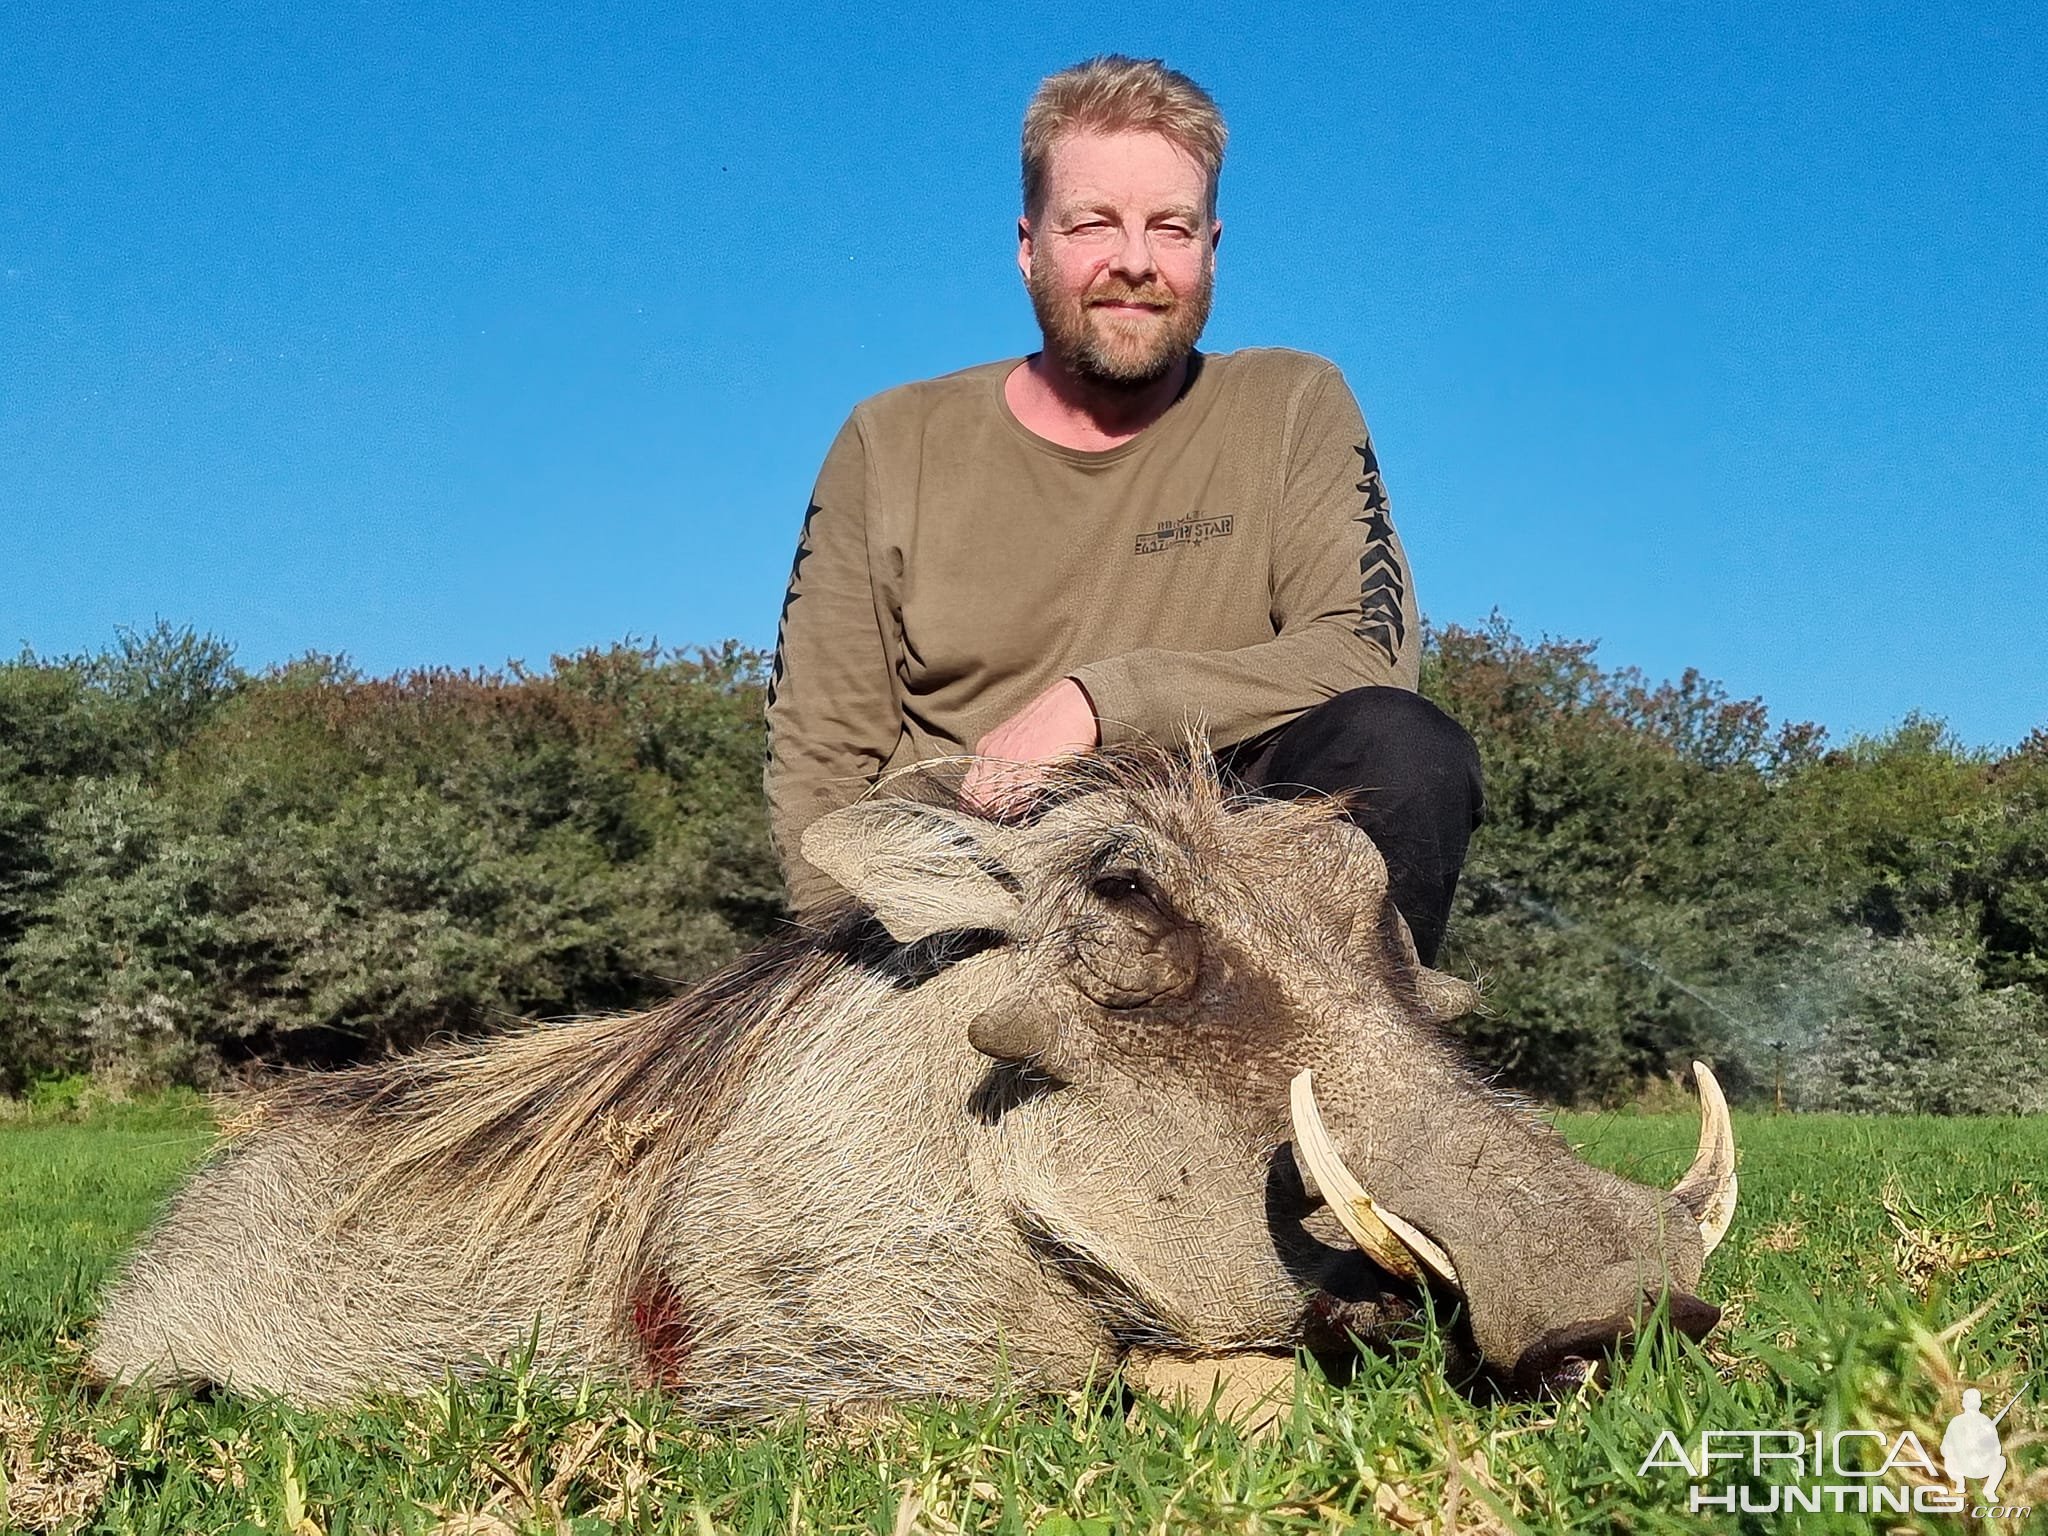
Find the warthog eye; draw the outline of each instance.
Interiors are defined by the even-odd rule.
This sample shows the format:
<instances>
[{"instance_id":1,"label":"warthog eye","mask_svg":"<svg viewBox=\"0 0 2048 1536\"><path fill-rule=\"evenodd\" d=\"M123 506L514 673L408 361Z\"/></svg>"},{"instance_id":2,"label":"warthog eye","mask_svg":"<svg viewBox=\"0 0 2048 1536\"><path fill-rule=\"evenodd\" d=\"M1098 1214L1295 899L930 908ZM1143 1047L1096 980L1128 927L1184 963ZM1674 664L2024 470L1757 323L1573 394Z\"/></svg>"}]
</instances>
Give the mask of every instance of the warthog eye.
<instances>
[{"instance_id":1,"label":"warthog eye","mask_svg":"<svg viewBox=\"0 0 2048 1536\"><path fill-rule=\"evenodd\" d=\"M1095 875L1090 884L1090 891L1100 899L1110 902L1127 902L1145 898L1148 894L1145 883L1134 870L1114 870Z\"/></svg>"}]
</instances>

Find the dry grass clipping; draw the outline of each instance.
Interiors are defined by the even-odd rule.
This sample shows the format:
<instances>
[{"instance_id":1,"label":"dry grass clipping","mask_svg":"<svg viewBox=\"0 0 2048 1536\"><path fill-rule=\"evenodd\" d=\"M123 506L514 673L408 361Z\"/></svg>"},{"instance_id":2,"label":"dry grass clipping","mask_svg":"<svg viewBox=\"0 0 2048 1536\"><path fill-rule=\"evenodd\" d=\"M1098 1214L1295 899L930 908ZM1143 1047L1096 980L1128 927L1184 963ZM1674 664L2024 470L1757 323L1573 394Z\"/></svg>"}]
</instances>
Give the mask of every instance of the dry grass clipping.
<instances>
[{"instance_id":1,"label":"dry grass clipping","mask_svg":"<svg viewBox=\"0 0 2048 1536\"><path fill-rule=\"evenodd\" d=\"M1803 1224L1796 1220L1786 1220L1771 1226L1754 1239L1752 1246L1761 1250L1776 1253L1794 1252L1806 1247L1807 1237Z\"/></svg>"},{"instance_id":2,"label":"dry grass clipping","mask_svg":"<svg viewBox=\"0 0 2048 1536\"><path fill-rule=\"evenodd\" d=\"M1892 1261L1900 1279L1924 1299L1933 1280L1954 1275L1965 1268L1986 1261L2011 1257L2041 1242L2048 1232L2038 1233L2018 1243L1993 1247L1997 1220L1988 1203L1980 1217L1966 1229L1936 1228L1894 1182L1887 1182L1880 1203L1895 1230Z\"/></svg>"},{"instance_id":3,"label":"dry grass clipping","mask_svg":"<svg viewBox=\"0 0 2048 1536\"><path fill-rule=\"evenodd\" d=\"M38 1414L27 1405L0 1396L0 1511L5 1521L30 1532L50 1532L81 1521L99 1509L117 1470L116 1459L88 1435L58 1427L45 1428Z\"/></svg>"}]
</instances>

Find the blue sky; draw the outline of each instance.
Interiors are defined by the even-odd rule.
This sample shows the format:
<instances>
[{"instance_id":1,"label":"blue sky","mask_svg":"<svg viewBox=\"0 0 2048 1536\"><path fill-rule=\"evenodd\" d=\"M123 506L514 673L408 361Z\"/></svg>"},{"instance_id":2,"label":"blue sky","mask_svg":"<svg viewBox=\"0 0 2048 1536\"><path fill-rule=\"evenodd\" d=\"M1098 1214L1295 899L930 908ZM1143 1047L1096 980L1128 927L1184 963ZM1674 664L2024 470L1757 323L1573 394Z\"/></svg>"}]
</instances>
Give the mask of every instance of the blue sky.
<instances>
[{"instance_id":1,"label":"blue sky","mask_svg":"<svg viewBox=\"0 0 2048 1536\"><path fill-rule=\"evenodd\" d=\"M1099 50L1162 55L1212 88L1232 123L1212 347L1291 344L1338 360L1371 421L1426 613L1471 624L1497 607L1524 633L1599 639L1602 660L1671 676L1689 665L1845 737L1927 710L1975 744L2012 744L2048 712L2048 25L2039 6L1186 6L1131 12L909 5L852 8L105 4L14 4L0 25L0 642L68 652L159 616L229 637L248 665L339 649L370 669L530 660L624 636L770 644L795 532L820 456L852 404L889 384L1031 349L1036 336L1013 264L1017 121L1039 76Z\"/></svg>"}]
</instances>

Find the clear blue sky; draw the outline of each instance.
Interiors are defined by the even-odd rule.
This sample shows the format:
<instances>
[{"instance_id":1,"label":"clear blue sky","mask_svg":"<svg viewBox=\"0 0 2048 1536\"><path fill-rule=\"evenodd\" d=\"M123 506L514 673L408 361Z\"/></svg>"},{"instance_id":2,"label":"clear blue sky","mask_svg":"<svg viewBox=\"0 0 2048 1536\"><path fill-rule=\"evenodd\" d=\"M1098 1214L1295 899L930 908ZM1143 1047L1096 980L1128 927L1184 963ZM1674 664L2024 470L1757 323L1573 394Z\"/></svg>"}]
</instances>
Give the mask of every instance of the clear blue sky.
<instances>
[{"instance_id":1,"label":"clear blue sky","mask_svg":"<svg viewBox=\"0 0 2048 1536\"><path fill-rule=\"evenodd\" d=\"M2009 744L2048 720L2048 33L2042 5L1181 6L1129 8L409 5L24 4L0 18L0 644L73 651L158 616L221 633L254 665L317 647L379 671L422 663L499 664L626 636L770 644L793 537L822 451L856 400L897 382L1031 349L1036 337L1012 260L1018 117L1040 75L1099 50L1162 55L1212 88L1232 123L1212 348L1285 343L1337 359L1371 420L1426 613L1469 624L1497 606L1525 633L1600 639L1602 659L1669 676L1690 665L1844 737L1929 710L1975 744Z\"/></svg>"}]
</instances>

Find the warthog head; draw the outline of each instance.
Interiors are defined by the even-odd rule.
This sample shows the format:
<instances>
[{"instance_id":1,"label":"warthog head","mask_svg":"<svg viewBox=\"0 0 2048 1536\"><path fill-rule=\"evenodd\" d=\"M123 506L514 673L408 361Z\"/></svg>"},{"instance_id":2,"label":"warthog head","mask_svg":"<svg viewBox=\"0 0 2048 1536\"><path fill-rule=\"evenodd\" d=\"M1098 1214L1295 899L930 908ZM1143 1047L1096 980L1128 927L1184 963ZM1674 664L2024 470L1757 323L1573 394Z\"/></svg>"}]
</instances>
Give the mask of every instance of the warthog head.
<instances>
[{"instance_id":1,"label":"warthog head","mask_svg":"<svg viewBox=\"0 0 2048 1536\"><path fill-rule=\"evenodd\" d=\"M1231 796L1202 752L1193 762L1140 752L1090 760L1054 776L1029 815L1008 823L895 797L864 802L813 824L803 851L858 898L898 944L924 950L974 979L951 994L967 1039L987 1062L995 1099L1076 1105L1037 1146L1058 1162L1040 1199L1063 1210L1068 1252L1092 1251L1108 1286L1167 1298L1192 1296L1197 1272L1227 1262L1229 1296L1262 1293L1253 1268L1282 1277L1304 1309L1344 1266L1385 1279L1433 1284L1462 1295L1472 1340L1490 1369L1525 1391L1574 1385L1659 1306L1679 1330L1702 1337L1719 1312L1694 1296L1706 1253L1728 1224L1735 1188L1732 1136L1718 1090L1700 1068L1705 1120L1699 1159L1674 1191L1647 1188L1582 1163L1548 1127L1462 1067L1441 1026L1477 1003L1469 985L1420 965L1377 850L1335 804Z\"/></svg>"}]
</instances>

